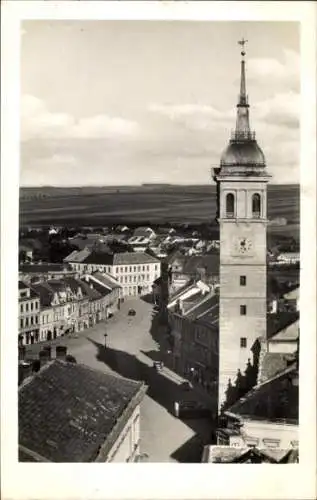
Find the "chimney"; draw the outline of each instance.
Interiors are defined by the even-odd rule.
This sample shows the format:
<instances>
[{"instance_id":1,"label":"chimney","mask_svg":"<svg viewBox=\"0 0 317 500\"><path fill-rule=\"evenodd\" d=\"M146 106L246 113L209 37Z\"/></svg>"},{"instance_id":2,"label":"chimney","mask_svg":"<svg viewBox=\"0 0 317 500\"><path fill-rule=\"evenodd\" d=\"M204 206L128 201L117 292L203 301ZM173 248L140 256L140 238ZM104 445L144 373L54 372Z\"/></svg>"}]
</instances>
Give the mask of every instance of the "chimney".
<instances>
[{"instance_id":1,"label":"chimney","mask_svg":"<svg viewBox=\"0 0 317 500\"><path fill-rule=\"evenodd\" d=\"M56 359L63 360L65 361L66 360L67 352L67 348L66 346L58 345L60 346L56 346Z\"/></svg>"},{"instance_id":2,"label":"chimney","mask_svg":"<svg viewBox=\"0 0 317 500\"><path fill-rule=\"evenodd\" d=\"M23 361L19 363L18 370L18 384L20 385L23 381L26 378L32 375L32 363Z\"/></svg>"},{"instance_id":3,"label":"chimney","mask_svg":"<svg viewBox=\"0 0 317 500\"><path fill-rule=\"evenodd\" d=\"M41 365L42 366L46 364L50 361L51 357L50 356L50 352L46 349L44 349L39 352L39 357Z\"/></svg>"},{"instance_id":4,"label":"chimney","mask_svg":"<svg viewBox=\"0 0 317 500\"><path fill-rule=\"evenodd\" d=\"M48 354L47 355L49 360L51 360L51 346L44 346L43 349L45 352L46 350Z\"/></svg>"},{"instance_id":5,"label":"chimney","mask_svg":"<svg viewBox=\"0 0 317 500\"><path fill-rule=\"evenodd\" d=\"M24 346L18 346L18 360L20 361L24 361L25 359L26 347Z\"/></svg>"}]
</instances>

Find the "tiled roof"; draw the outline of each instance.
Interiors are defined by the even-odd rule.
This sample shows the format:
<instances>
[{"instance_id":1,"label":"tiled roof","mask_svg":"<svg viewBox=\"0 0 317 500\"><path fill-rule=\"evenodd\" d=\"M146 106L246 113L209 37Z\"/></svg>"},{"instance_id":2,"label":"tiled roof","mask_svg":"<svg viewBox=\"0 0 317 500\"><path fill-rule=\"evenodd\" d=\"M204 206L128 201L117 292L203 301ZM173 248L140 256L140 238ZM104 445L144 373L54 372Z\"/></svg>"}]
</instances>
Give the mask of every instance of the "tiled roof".
<instances>
[{"instance_id":1,"label":"tiled roof","mask_svg":"<svg viewBox=\"0 0 317 500\"><path fill-rule=\"evenodd\" d=\"M195 308L190 310L186 316L188 318L192 320L206 320L207 316L218 322L219 312L219 296L214 294L214 292L209 292L211 293L205 295L201 295L201 300L197 304Z\"/></svg>"},{"instance_id":2,"label":"tiled roof","mask_svg":"<svg viewBox=\"0 0 317 500\"><path fill-rule=\"evenodd\" d=\"M82 262L86 264L92 264L109 265L113 265L114 261L114 255L110 253L102 252L92 251Z\"/></svg>"},{"instance_id":3,"label":"tiled roof","mask_svg":"<svg viewBox=\"0 0 317 500\"><path fill-rule=\"evenodd\" d=\"M299 335L299 319L296 320L296 321L290 324L281 330L270 338L270 342L281 341L295 341L298 339Z\"/></svg>"},{"instance_id":4,"label":"tiled roof","mask_svg":"<svg viewBox=\"0 0 317 500\"><path fill-rule=\"evenodd\" d=\"M51 462L92 462L96 460L101 446L105 443L105 452L109 451L114 443L112 432L116 424L124 426L130 414L123 417L123 413L133 399L139 396L141 400L145 390L142 383L133 381L91 369L83 365L54 360L48 364L33 377L23 382L19 389L19 445ZM135 401L135 405L140 401Z\"/></svg>"},{"instance_id":5,"label":"tiled roof","mask_svg":"<svg viewBox=\"0 0 317 500\"><path fill-rule=\"evenodd\" d=\"M101 298L103 296L107 294L105 293L101 294L97 287L93 287L93 289L88 282L87 284L84 280L77 280L80 282L80 286L83 294L85 296L90 300L97 300ZM110 293L109 289L107 293Z\"/></svg>"},{"instance_id":6,"label":"tiled roof","mask_svg":"<svg viewBox=\"0 0 317 500\"><path fill-rule=\"evenodd\" d=\"M92 251L87 248L84 248L84 249L77 251L76 250L74 251L64 259L64 262L81 263L89 256L91 252Z\"/></svg>"},{"instance_id":7,"label":"tiled roof","mask_svg":"<svg viewBox=\"0 0 317 500\"><path fill-rule=\"evenodd\" d=\"M281 312L274 314L269 314L267 318L267 335L268 339L269 339L285 328L294 323L299 319L299 311L292 312Z\"/></svg>"},{"instance_id":8,"label":"tiled roof","mask_svg":"<svg viewBox=\"0 0 317 500\"><path fill-rule=\"evenodd\" d=\"M92 273L92 276L96 278L97 280L101 282L106 286L111 289L118 288L122 288L122 287L118 281L114 277L107 273L102 273L95 271L97 272Z\"/></svg>"},{"instance_id":9,"label":"tiled roof","mask_svg":"<svg viewBox=\"0 0 317 500\"><path fill-rule=\"evenodd\" d=\"M298 384L293 383L293 378L298 376L298 371L295 363L271 379L256 386L243 397L228 409L228 414L233 414L247 419L277 421L285 421L291 423L298 424Z\"/></svg>"},{"instance_id":10,"label":"tiled roof","mask_svg":"<svg viewBox=\"0 0 317 500\"><path fill-rule=\"evenodd\" d=\"M285 353L267 352L263 357L261 364L261 368L260 372L261 382L263 382L270 379L279 373L285 370L289 364L290 361L294 360L294 354L289 353Z\"/></svg>"},{"instance_id":11,"label":"tiled roof","mask_svg":"<svg viewBox=\"0 0 317 500\"><path fill-rule=\"evenodd\" d=\"M220 257L218 253L216 254L195 255L191 256L177 255L173 260L173 261L177 260L180 264L182 268L182 273L186 274L195 275L197 274L199 268L205 269L207 276L215 275L219 275L219 267Z\"/></svg>"},{"instance_id":12,"label":"tiled roof","mask_svg":"<svg viewBox=\"0 0 317 500\"><path fill-rule=\"evenodd\" d=\"M113 264L116 265L142 264L159 263L160 263L160 260L144 252L125 252L121 253L118 253L114 254L114 257Z\"/></svg>"},{"instance_id":13,"label":"tiled roof","mask_svg":"<svg viewBox=\"0 0 317 500\"><path fill-rule=\"evenodd\" d=\"M20 290L24 290L29 288L29 286L22 281L20 279L18 282L18 289Z\"/></svg>"},{"instance_id":14,"label":"tiled roof","mask_svg":"<svg viewBox=\"0 0 317 500\"><path fill-rule=\"evenodd\" d=\"M40 283L32 285L32 289L36 292L40 299L40 303L41 307L49 307L51 304L53 298L54 292L50 286L47 283L43 282L45 283Z\"/></svg>"},{"instance_id":15,"label":"tiled roof","mask_svg":"<svg viewBox=\"0 0 317 500\"><path fill-rule=\"evenodd\" d=\"M22 273L41 273L56 272L71 271L71 269L67 264L53 263L44 263L42 264L22 264L20 267L19 271Z\"/></svg>"},{"instance_id":16,"label":"tiled roof","mask_svg":"<svg viewBox=\"0 0 317 500\"><path fill-rule=\"evenodd\" d=\"M93 292L94 292L99 296L94 298L100 298L104 296L108 295L111 293L112 289L97 280L92 276L86 275L82 280L84 290L88 289L87 294L88 295L92 298L93 298Z\"/></svg>"}]
</instances>

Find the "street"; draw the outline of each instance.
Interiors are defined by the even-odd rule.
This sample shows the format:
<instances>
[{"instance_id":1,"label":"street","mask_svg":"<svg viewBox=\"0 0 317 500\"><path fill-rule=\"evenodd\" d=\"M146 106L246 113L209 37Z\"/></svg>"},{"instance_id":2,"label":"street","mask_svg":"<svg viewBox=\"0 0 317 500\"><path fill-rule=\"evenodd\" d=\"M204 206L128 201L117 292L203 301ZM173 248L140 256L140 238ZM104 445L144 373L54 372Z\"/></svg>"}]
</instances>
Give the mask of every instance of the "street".
<instances>
[{"instance_id":1,"label":"street","mask_svg":"<svg viewBox=\"0 0 317 500\"><path fill-rule=\"evenodd\" d=\"M173 409L174 401L178 399L200 400L201 396L192 390L184 391L179 384L184 380L166 367L158 373L153 367L153 360L161 359L158 343L153 338L153 323L154 312L153 305L139 298L130 298L123 303L120 310L109 320L77 334L77 338L73 337L63 337L49 342L27 346L27 354L37 354L46 345L67 345L68 353L74 356L78 362L103 371L111 371L122 376L138 380L144 380L149 387L141 408L141 452L147 454L149 462L199 462L201 458L202 444L208 442L210 436L211 424L208 420L203 419L182 421L173 415ZM136 316L128 316L128 311L132 307L136 312ZM107 347L105 350L105 333L107 333Z\"/></svg>"}]
</instances>

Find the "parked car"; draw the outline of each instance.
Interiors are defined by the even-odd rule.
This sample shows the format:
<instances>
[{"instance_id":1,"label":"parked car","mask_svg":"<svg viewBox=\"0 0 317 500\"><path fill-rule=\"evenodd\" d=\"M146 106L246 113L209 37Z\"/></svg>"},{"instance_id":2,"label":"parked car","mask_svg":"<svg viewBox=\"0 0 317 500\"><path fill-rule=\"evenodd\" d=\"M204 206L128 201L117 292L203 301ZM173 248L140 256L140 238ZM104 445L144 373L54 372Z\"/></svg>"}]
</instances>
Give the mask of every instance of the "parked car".
<instances>
[{"instance_id":1,"label":"parked car","mask_svg":"<svg viewBox=\"0 0 317 500\"><path fill-rule=\"evenodd\" d=\"M164 365L165 364L161 361L154 361L153 366L157 371L159 371L163 369Z\"/></svg>"},{"instance_id":2,"label":"parked car","mask_svg":"<svg viewBox=\"0 0 317 500\"><path fill-rule=\"evenodd\" d=\"M130 316L135 316L136 315L136 311L133 309L129 309L128 314Z\"/></svg>"},{"instance_id":3,"label":"parked car","mask_svg":"<svg viewBox=\"0 0 317 500\"><path fill-rule=\"evenodd\" d=\"M175 401L174 406L174 413L177 418L192 419L204 418L208 418L212 416L212 412L208 407L201 403L196 401Z\"/></svg>"},{"instance_id":4,"label":"parked car","mask_svg":"<svg viewBox=\"0 0 317 500\"><path fill-rule=\"evenodd\" d=\"M188 391L192 389L193 388L192 384L188 381L185 381L181 383L180 386L182 389Z\"/></svg>"}]
</instances>

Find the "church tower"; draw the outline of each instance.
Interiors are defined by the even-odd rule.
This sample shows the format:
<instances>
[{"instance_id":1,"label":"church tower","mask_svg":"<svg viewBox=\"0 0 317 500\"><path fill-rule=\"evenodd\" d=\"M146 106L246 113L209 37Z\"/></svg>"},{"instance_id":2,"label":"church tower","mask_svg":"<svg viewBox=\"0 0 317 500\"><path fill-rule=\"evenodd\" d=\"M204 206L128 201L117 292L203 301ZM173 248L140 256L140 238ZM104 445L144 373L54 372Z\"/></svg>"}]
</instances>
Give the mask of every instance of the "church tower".
<instances>
[{"instance_id":1,"label":"church tower","mask_svg":"<svg viewBox=\"0 0 317 500\"><path fill-rule=\"evenodd\" d=\"M240 93L237 106L236 129L232 132L229 144L221 156L220 167L214 170L214 179L217 184L217 215L220 228L220 300L219 323L219 381L218 404L219 411L225 399L229 378L234 385L238 369L244 373L249 358L252 358L251 349L257 337L266 337L267 287L267 246L266 242L267 224L267 183L270 177L267 172L264 154L256 142L255 133L251 131L249 120L249 105L246 90L245 53L244 46L247 41L243 40L238 43L242 46Z\"/></svg>"}]
</instances>

